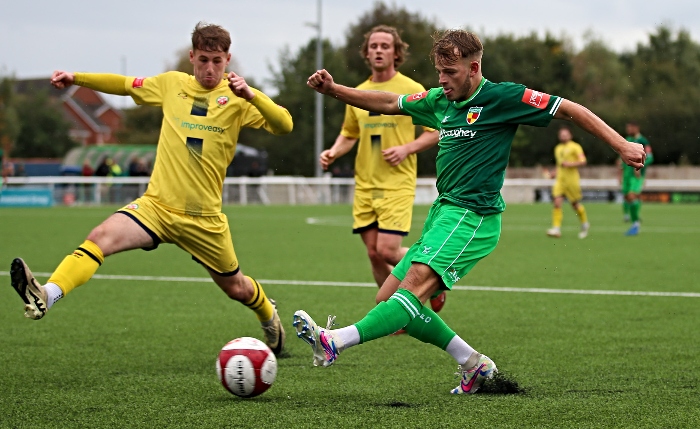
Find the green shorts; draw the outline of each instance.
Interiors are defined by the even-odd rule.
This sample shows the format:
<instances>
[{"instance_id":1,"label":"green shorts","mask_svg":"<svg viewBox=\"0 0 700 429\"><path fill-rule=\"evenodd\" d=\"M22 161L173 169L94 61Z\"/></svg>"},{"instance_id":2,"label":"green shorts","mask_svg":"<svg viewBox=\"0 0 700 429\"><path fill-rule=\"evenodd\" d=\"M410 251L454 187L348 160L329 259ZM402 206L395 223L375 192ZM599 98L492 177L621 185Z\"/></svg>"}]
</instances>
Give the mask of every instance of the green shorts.
<instances>
[{"instance_id":1,"label":"green shorts","mask_svg":"<svg viewBox=\"0 0 700 429\"><path fill-rule=\"evenodd\" d=\"M454 283L464 276L474 267L477 262L492 252L498 243L501 230L501 214L481 215L470 210L455 205L447 201L435 201L428 214L421 236L417 242L411 246L404 257L391 273L402 281L413 263L421 263L430 266L443 282L444 289L451 289Z\"/></svg>"},{"instance_id":2,"label":"green shorts","mask_svg":"<svg viewBox=\"0 0 700 429\"><path fill-rule=\"evenodd\" d=\"M641 194L644 182L644 177L637 177L632 175L630 176L623 176L622 181L622 188L621 190L623 195L626 195L631 192L637 194Z\"/></svg>"}]
</instances>

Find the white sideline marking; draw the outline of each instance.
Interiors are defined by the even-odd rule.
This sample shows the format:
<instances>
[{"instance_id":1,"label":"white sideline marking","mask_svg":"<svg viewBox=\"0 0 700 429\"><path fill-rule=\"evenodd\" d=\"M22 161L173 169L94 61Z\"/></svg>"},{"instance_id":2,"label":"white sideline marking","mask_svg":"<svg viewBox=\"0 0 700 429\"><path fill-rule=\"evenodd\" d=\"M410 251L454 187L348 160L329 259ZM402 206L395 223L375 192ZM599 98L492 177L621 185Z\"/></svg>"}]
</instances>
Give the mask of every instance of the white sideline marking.
<instances>
[{"instance_id":1,"label":"white sideline marking","mask_svg":"<svg viewBox=\"0 0 700 429\"><path fill-rule=\"evenodd\" d=\"M700 293L690 292L631 291L607 290L563 289L531 288L476 286L453 286L452 290L503 292L530 293L568 294L589 295L643 296L678 297L700 298ZM208 277L187 277L153 276L111 275L94 274L93 279L136 281L158 281L204 283L213 281ZM377 288L376 284L371 282L344 282L322 281L287 280L257 279L262 284L313 286L346 287L354 287ZM49 277L51 273L36 272L35 275L41 277ZM0 276L9 276L9 271L0 271Z\"/></svg>"},{"instance_id":2,"label":"white sideline marking","mask_svg":"<svg viewBox=\"0 0 700 429\"><path fill-rule=\"evenodd\" d=\"M352 228L352 218L345 216L327 216L325 217L309 217L305 219L306 224L319 226ZM696 234L700 233L700 228L695 227L677 226L642 226L641 233L679 234ZM528 232L533 231L540 231L544 233L547 228L547 224L531 225L504 222L502 226L502 231L524 231ZM593 224L591 231L591 235L597 232L611 233L618 234L622 236L627 229L629 229L629 225L620 224L619 226L607 225L599 225ZM412 227L420 229L425 221L415 217L412 222ZM581 227L571 225L562 227L562 231L578 231Z\"/></svg>"}]
</instances>

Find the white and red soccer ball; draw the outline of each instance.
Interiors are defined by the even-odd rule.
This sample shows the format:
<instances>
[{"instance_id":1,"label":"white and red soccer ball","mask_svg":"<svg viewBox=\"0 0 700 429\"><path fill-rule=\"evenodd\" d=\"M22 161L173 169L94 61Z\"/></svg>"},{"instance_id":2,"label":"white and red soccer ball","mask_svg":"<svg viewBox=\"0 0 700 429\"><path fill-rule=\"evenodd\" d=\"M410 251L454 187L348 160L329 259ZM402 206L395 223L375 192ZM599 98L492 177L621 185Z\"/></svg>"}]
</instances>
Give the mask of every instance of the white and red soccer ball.
<instances>
[{"instance_id":1,"label":"white and red soccer ball","mask_svg":"<svg viewBox=\"0 0 700 429\"><path fill-rule=\"evenodd\" d=\"M274 354L265 343L255 338L249 337L243 337L232 340L225 345L220 352L216 364L217 374L223 386L231 393L240 397L255 397L265 392L275 380L277 372L277 362Z\"/></svg>"}]
</instances>

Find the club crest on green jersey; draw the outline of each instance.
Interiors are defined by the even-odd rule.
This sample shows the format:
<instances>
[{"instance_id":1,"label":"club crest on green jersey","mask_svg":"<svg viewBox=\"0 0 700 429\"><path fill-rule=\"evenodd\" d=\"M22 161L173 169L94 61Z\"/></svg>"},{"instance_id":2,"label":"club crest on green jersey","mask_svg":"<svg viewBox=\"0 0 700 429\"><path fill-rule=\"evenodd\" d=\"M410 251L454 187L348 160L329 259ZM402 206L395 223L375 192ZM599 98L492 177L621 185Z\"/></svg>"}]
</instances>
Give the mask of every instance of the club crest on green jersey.
<instances>
[{"instance_id":1,"label":"club crest on green jersey","mask_svg":"<svg viewBox=\"0 0 700 429\"><path fill-rule=\"evenodd\" d=\"M468 111L468 113L466 119L467 124L471 125L472 124L479 118L483 107L470 107Z\"/></svg>"}]
</instances>

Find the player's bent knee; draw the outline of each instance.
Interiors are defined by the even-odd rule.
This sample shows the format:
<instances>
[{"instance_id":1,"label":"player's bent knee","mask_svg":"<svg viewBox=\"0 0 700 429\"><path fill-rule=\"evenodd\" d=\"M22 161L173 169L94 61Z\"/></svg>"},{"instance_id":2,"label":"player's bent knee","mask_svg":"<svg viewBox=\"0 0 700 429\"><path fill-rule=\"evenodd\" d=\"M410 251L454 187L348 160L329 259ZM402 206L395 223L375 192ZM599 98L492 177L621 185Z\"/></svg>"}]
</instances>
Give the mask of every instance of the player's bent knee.
<instances>
[{"instance_id":1,"label":"player's bent knee","mask_svg":"<svg viewBox=\"0 0 700 429\"><path fill-rule=\"evenodd\" d=\"M401 256L398 248L392 247L384 247L379 249L379 255L384 262L390 265L396 266L401 260Z\"/></svg>"}]
</instances>

